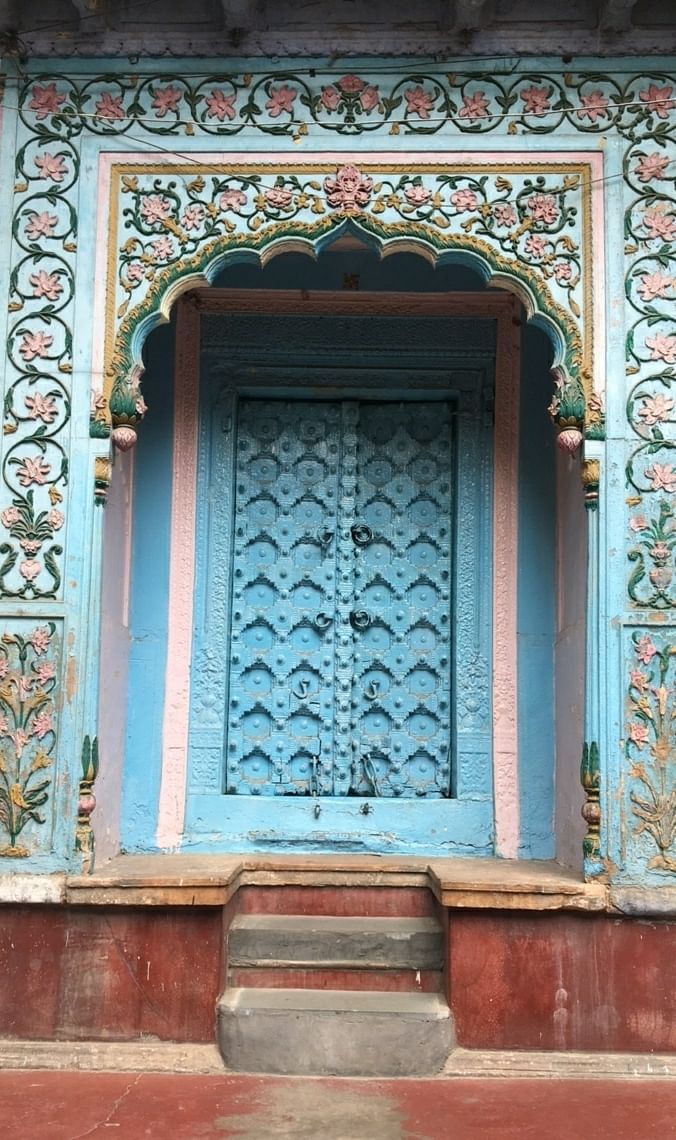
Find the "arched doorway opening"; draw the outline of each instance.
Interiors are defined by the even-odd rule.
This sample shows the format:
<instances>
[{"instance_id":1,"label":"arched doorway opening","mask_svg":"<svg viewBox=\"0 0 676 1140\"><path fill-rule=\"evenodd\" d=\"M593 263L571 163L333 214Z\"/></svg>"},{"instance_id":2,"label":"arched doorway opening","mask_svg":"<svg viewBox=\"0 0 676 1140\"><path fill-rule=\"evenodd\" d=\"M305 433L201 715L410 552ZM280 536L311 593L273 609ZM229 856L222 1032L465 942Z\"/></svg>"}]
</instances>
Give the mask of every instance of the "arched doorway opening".
<instances>
[{"instance_id":1,"label":"arched doorway opening","mask_svg":"<svg viewBox=\"0 0 676 1140\"><path fill-rule=\"evenodd\" d=\"M516 529L513 576L504 582L494 558L495 379L500 365L490 319L475 314L443 322L406 312L370 317L370 336L354 339L346 315L331 318L331 303L300 320L252 307L248 314L208 313L202 320L193 506L192 589L189 611L178 614L171 594L172 548L176 557L177 445L176 361L185 349L176 320L152 333L146 344L144 393L152 410L128 479L117 479L108 509L105 608L105 660L123 662L117 674L126 694L126 721L109 726L125 759L119 833L122 849L297 850L489 854L499 851L496 820L509 817L517 829L505 854L573 859L579 840L577 778L582 710L584 571L584 515L574 461L556 454L547 412L552 347L546 335L516 315L520 345L519 396L514 422L499 425L512 440ZM359 299L373 294L499 297L469 267L449 259L434 266L411 251L381 259L348 232L314 260L301 253L281 253L262 266L245 260L222 271L215 292ZM508 662L496 660L495 596L500 591L515 624ZM318 430L326 448L336 447L336 470L322 488L311 438ZM286 510L276 450L286 445L296 470ZM170 786L175 817L182 817L181 836L168 843L160 825ZM434 446L448 456L432 491L410 472L439 461ZM175 630L189 623L190 659L176 672ZM110 574L122 535L131 535L126 573ZM227 604L205 640L200 631L217 607L219 589ZM500 767L499 744L510 735L517 754ZM516 672L507 696L494 681L501 669ZM328 555L334 586L315 595ZM187 709L184 746L168 739ZM358 491L346 513L337 509L353 482ZM387 466L387 480L369 482L366 470ZM360 581L352 561L357 553L369 563ZM184 762L186 780L171 782L171 770ZM462 649L461 621L475 631ZM411 829L396 830L405 813L415 818ZM367 543L361 549L352 529L362 525ZM342 563L336 535L349 534ZM234 539L225 549L213 537L228 533ZM391 465L396 446L403 446L401 466ZM448 815L465 798L464 817ZM252 458L239 463L242 443ZM277 531L290 530L286 547Z\"/></svg>"}]
</instances>

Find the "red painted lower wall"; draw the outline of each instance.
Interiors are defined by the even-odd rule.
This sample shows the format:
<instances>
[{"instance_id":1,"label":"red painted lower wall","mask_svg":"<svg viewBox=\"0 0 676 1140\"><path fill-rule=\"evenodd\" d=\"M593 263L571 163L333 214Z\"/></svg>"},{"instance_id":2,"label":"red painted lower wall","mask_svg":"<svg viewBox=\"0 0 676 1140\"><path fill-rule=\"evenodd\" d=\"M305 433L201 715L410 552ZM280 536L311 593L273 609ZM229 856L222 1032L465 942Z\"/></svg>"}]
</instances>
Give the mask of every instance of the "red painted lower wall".
<instances>
[{"instance_id":1,"label":"red painted lower wall","mask_svg":"<svg viewBox=\"0 0 676 1140\"><path fill-rule=\"evenodd\" d=\"M451 912L449 926L450 992L458 1043L469 1048L590 1050L595 1051L676 1051L676 922L577 914L566 912L533 914L489 911Z\"/></svg>"},{"instance_id":2,"label":"red painted lower wall","mask_svg":"<svg viewBox=\"0 0 676 1140\"><path fill-rule=\"evenodd\" d=\"M593 1051L676 1051L676 922L569 913L450 910L448 917L448 989L459 1044L467 1048L588 1050ZM240 904L237 896L226 907L138 908L0 906L0 1037L63 1040L128 1040L151 1039L206 1043L215 1041L215 1005L225 977L224 930ZM255 909L255 894L241 895L247 910ZM339 890L341 913L346 913L345 889ZM322 913L329 913L327 897L322 895ZM272 908L269 895L263 909ZM273 911L281 909L275 897Z\"/></svg>"},{"instance_id":3,"label":"red painted lower wall","mask_svg":"<svg viewBox=\"0 0 676 1140\"><path fill-rule=\"evenodd\" d=\"M221 968L223 911L219 908L77 908L0 906L0 1036L33 1039L122 1041L143 1038L191 1042L213 1042L215 1038L215 1000L221 988Z\"/></svg>"}]
</instances>

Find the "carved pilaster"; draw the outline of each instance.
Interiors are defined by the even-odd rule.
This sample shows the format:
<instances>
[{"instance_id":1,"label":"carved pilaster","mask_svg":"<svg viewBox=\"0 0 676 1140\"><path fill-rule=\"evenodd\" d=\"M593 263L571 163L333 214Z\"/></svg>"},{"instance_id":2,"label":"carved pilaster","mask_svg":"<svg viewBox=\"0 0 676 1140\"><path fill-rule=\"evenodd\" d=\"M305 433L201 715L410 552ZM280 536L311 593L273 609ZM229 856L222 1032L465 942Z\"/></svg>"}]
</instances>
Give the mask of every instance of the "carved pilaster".
<instances>
[{"instance_id":1,"label":"carved pilaster","mask_svg":"<svg viewBox=\"0 0 676 1140\"><path fill-rule=\"evenodd\" d=\"M99 764L98 749L98 738L85 736L82 751L82 776L79 786L78 815L75 836L75 850L82 856L82 872L87 875L93 872L95 859L95 838L91 823L91 817L96 807L96 799L92 788L97 777Z\"/></svg>"},{"instance_id":2,"label":"carved pilaster","mask_svg":"<svg viewBox=\"0 0 676 1140\"><path fill-rule=\"evenodd\" d=\"M583 460L581 472L581 477L584 489L584 502L587 510L598 510L600 472L600 461L596 459Z\"/></svg>"},{"instance_id":3,"label":"carved pilaster","mask_svg":"<svg viewBox=\"0 0 676 1140\"><path fill-rule=\"evenodd\" d=\"M587 799L580 812L587 824L587 832L583 841L583 852L586 860L600 858L600 826L601 820L600 797L600 777L599 752L597 743L593 741L589 744L585 743L583 749L581 765L581 782Z\"/></svg>"},{"instance_id":4,"label":"carved pilaster","mask_svg":"<svg viewBox=\"0 0 676 1140\"><path fill-rule=\"evenodd\" d=\"M107 495L112 475L112 465L110 459L106 457L96 457L94 463L94 498L96 505L105 506L107 499Z\"/></svg>"}]
</instances>

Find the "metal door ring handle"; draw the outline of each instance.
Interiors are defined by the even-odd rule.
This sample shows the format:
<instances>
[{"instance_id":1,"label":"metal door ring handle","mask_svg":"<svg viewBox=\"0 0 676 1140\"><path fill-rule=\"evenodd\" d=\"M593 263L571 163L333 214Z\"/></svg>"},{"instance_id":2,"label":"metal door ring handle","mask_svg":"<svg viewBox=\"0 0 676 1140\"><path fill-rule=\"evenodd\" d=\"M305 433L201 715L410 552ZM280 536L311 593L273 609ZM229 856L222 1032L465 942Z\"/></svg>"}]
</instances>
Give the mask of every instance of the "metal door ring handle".
<instances>
[{"instance_id":1,"label":"metal door ring handle","mask_svg":"<svg viewBox=\"0 0 676 1140\"><path fill-rule=\"evenodd\" d=\"M352 611L349 616L350 623L353 629L360 631L368 629L372 621L370 614L364 610L360 610L356 611Z\"/></svg>"},{"instance_id":2,"label":"metal door ring handle","mask_svg":"<svg viewBox=\"0 0 676 1140\"><path fill-rule=\"evenodd\" d=\"M367 524L361 523L354 523L351 528L351 535L354 543L358 546L367 546L373 539L373 533L371 529Z\"/></svg>"},{"instance_id":3,"label":"metal door ring handle","mask_svg":"<svg viewBox=\"0 0 676 1140\"><path fill-rule=\"evenodd\" d=\"M328 629L332 622L332 617L324 612L318 612L312 622L313 627L318 631L322 632Z\"/></svg>"}]
</instances>

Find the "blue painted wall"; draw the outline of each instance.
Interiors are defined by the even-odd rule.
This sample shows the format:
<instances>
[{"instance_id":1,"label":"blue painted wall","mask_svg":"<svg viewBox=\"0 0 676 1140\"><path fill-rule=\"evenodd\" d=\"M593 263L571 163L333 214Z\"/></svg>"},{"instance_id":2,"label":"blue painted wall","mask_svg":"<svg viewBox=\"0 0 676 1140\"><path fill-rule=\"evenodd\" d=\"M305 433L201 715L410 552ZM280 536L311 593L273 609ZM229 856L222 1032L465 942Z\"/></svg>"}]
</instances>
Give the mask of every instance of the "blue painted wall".
<instances>
[{"instance_id":1,"label":"blue painted wall","mask_svg":"<svg viewBox=\"0 0 676 1140\"><path fill-rule=\"evenodd\" d=\"M160 780L162 727L167 646L167 617L173 416L174 322L156 330L146 343L144 390L146 400L152 411L143 427L143 444L135 454L130 613L130 644L126 746L121 828L122 850L150 849L153 844Z\"/></svg>"}]
</instances>

